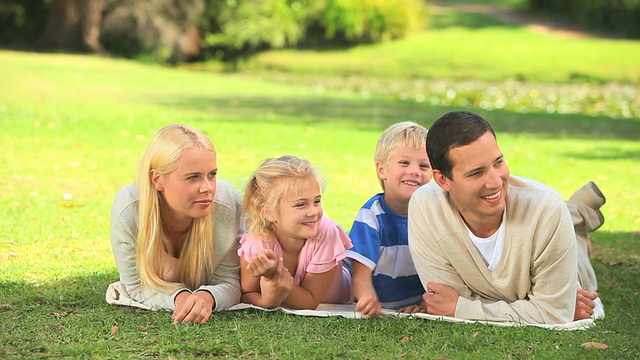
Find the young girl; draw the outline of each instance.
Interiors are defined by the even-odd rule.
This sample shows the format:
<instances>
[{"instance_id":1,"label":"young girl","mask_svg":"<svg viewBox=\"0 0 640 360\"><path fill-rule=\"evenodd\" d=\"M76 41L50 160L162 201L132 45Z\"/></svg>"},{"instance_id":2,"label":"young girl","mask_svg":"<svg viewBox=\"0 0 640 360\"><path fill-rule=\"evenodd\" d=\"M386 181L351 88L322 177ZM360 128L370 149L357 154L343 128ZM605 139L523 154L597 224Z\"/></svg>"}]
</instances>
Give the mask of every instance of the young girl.
<instances>
[{"instance_id":1,"label":"young girl","mask_svg":"<svg viewBox=\"0 0 640 360\"><path fill-rule=\"evenodd\" d=\"M349 271L341 266L346 250L352 247L351 240L338 223L324 216L320 198L324 181L308 160L292 156L266 159L253 173L247 184L243 206L243 211L247 216L248 233L243 236L238 254L241 259L241 274L242 302L268 308L283 306L295 309L316 309L320 303L350 303L352 299L350 292L351 279Z\"/></svg>"},{"instance_id":2,"label":"young girl","mask_svg":"<svg viewBox=\"0 0 640 360\"><path fill-rule=\"evenodd\" d=\"M203 133L187 126L176 124L163 127L154 136L139 160L136 171L136 183L121 189L116 196L111 213L111 243L121 282L113 284L119 289L118 297L125 296L147 308L173 310L172 321L205 323L214 311L223 310L237 303L240 297L239 278L239 259L236 253L237 244L244 229L241 220L240 195L230 184L216 178L218 170L214 145Z\"/></svg>"}]
</instances>

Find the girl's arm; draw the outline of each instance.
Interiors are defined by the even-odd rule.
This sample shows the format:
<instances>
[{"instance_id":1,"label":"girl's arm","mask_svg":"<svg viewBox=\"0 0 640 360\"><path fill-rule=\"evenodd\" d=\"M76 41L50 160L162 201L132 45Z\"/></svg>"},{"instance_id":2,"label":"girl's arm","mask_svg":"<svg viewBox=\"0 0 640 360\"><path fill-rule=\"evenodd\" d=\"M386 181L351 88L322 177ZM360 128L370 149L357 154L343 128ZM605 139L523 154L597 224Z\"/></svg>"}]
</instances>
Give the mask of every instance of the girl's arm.
<instances>
[{"instance_id":1,"label":"girl's arm","mask_svg":"<svg viewBox=\"0 0 640 360\"><path fill-rule=\"evenodd\" d=\"M241 287L242 291L241 302L248 303L258 306L268 308L274 308L280 305L289 294L293 283L293 278L288 271L283 265L283 258L279 259L276 269L271 279L267 281L263 276L258 277L254 276L252 269L247 269L248 263L246 260L241 258Z\"/></svg>"},{"instance_id":2,"label":"girl's arm","mask_svg":"<svg viewBox=\"0 0 640 360\"><path fill-rule=\"evenodd\" d=\"M342 270L340 264L338 264L324 273L307 273L304 278L300 286L293 285L289 294L282 303L286 306L293 309L316 309L323 299L329 288L332 284L338 270Z\"/></svg>"}]
</instances>

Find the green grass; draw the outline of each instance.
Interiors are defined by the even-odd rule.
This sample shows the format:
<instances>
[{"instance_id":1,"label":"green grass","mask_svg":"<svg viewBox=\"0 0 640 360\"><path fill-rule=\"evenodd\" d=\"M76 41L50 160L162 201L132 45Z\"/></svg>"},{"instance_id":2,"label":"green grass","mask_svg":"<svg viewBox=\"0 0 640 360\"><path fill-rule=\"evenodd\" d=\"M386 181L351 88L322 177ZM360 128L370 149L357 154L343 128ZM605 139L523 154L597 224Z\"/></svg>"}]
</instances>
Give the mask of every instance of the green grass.
<instances>
[{"instance_id":1,"label":"green grass","mask_svg":"<svg viewBox=\"0 0 640 360\"><path fill-rule=\"evenodd\" d=\"M329 183L324 202L326 213L348 229L360 205L379 190L372 159L377 136L392 122L411 119L427 126L442 113L459 108L389 98L331 89L319 93L314 87L269 81L259 76L211 74L86 56L0 52L0 219L0 358L43 357L117 358L132 357L184 358L225 356L232 358L530 358L636 358L640 355L639 254L638 248L640 220L637 205L640 200L640 118L630 118L500 110L488 111L470 106L492 122L513 173L537 179L554 186L564 197L593 178L607 196L605 225L593 235L594 261L607 316L589 331L559 332L533 328L511 329L406 319L371 319L307 318L255 311L221 313L204 326L170 325L168 314L107 305L103 299L107 285L118 278L109 243L109 210L117 189L130 183L136 159L154 132L165 123L182 122L206 131L219 149L220 176L239 187L262 158L290 153L308 158L322 169ZM592 341L606 343L610 349L598 351L584 349L581 344Z\"/></svg>"},{"instance_id":2,"label":"green grass","mask_svg":"<svg viewBox=\"0 0 640 360\"><path fill-rule=\"evenodd\" d=\"M311 74L373 77L401 79L420 79L430 81L438 79L465 80L471 79L495 82L503 82L511 80L532 82L563 83L587 82L598 83L618 82L628 84L640 83L640 42L628 40L613 40L597 38L579 38L538 32L526 26L503 22L488 14L473 13L460 10L450 10L433 16L430 28L397 41L374 45L362 45L353 48L321 51L274 50L262 53L247 64L246 68L275 70L294 74L307 75Z\"/></svg>"}]
</instances>

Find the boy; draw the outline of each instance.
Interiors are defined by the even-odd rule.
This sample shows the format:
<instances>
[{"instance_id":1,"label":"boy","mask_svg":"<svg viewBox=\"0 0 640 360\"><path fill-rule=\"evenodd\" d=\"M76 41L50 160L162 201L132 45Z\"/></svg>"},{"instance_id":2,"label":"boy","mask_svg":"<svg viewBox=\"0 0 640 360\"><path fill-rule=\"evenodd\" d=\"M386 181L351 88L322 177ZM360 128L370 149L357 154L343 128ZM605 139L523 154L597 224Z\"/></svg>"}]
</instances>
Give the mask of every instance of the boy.
<instances>
[{"instance_id":1,"label":"boy","mask_svg":"<svg viewBox=\"0 0 640 360\"><path fill-rule=\"evenodd\" d=\"M354 247L346 251L346 256L352 260L352 284L353 293L357 301L356 308L362 315L373 316L379 315L382 308L400 309L404 312L413 312L423 310L419 306L424 290L412 261L408 244L407 222L408 206L411 196L418 188L431 180L432 172L425 148L427 131L422 125L408 121L394 124L385 130L378 141L375 153L376 172L384 192L375 195L365 203L358 213L349 234L352 240Z\"/></svg>"}]
</instances>

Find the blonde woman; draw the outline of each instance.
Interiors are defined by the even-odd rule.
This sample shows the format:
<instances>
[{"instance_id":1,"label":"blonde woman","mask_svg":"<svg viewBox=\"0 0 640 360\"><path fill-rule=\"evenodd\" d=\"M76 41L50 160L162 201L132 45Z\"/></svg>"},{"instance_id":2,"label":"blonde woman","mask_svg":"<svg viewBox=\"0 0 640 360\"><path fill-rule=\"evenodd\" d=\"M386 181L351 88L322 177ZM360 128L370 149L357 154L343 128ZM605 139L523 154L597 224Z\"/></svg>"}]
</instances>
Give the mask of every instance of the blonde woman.
<instances>
[{"instance_id":1,"label":"blonde woman","mask_svg":"<svg viewBox=\"0 0 640 360\"><path fill-rule=\"evenodd\" d=\"M289 155L265 160L254 172L247 183L242 212L247 213L248 231L242 238L240 246L242 301L263 307L271 308L281 306L297 309L316 309L320 303L350 303L352 299L350 290L351 278L349 271L341 265L345 255L345 250L352 247L351 240L338 223L325 216L321 203L323 180L308 160Z\"/></svg>"},{"instance_id":2,"label":"blonde woman","mask_svg":"<svg viewBox=\"0 0 640 360\"><path fill-rule=\"evenodd\" d=\"M116 297L124 296L131 299L131 305L157 310L162 309L173 311L171 318L174 323L182 322L205 323L214 311L223 310L237 303L240 297L239 274L239 259L236 253L238 241L244 232L241 216L241 199L235 188L228 183L217 178L217 158L214 144L201 132L185 125L173 124L161 128L154 136L138 161L136 172L136 182L120 190L116 196L111 212L111 246L120 275L119 292Z\"/></svg>"}]
</instances>

